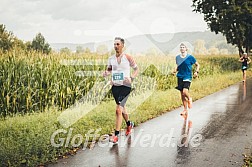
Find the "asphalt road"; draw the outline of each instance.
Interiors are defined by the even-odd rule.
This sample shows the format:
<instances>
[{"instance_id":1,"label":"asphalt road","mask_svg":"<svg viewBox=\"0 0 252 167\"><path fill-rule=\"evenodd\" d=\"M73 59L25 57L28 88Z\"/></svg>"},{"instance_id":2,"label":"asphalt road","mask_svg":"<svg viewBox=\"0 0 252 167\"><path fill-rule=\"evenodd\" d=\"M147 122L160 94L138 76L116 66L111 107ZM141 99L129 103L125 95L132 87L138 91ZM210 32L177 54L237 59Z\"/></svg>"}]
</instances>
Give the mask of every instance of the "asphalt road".
<instances>
[{"instance_id":1,"label":"asphalt road","mask_svg":"<svg viewBox=\"0 0 252 167\"><path fill-rule=\"evenodd\" d=\"M250 152L252 148L252 80L248 80L246 84L240 83L236 84L225 89L194 102L187 119L180 116L181 108L174 110L140 125L134 129L134 133L128 139L125 135L120 136L118 144L114 145L110 143L106 140L95 145L93 149L80 150L75 156L71 156L67 159L62 159L56 164L49 165L53 167L91 167L126 166L135 167L142 166L146 167L150 166L179 167L231 167L229 166L240 167L243 163L243 158L242 154Z\"/></svg>"}]
</instances>

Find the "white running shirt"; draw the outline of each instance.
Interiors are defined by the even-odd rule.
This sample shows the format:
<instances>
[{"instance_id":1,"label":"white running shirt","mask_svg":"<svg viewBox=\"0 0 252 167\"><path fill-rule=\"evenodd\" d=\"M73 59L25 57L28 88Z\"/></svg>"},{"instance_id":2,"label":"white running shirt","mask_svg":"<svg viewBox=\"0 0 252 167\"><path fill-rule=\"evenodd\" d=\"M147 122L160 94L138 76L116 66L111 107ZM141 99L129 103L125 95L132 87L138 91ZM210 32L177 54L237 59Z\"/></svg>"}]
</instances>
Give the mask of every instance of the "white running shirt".
<instances>
[{"instance_id":1,"label":"white running shirt","mask_svg":"<svg viewBox=\"0 0 252 167\"><path fill-rule=\"evenodd\" d=\"M124 54L120 55L121 57L121 61L119 64L116 57L116 55L109 57L108 61L108 65L107 69L108 71L112 71L112 81L113 85L117 86L124 85L123 80L124 82L125 78L130 78L130 67L135 68L137 67L137 65L134 60L132 56L128 55L123 53Z\"/></svg>"}]
</instances>

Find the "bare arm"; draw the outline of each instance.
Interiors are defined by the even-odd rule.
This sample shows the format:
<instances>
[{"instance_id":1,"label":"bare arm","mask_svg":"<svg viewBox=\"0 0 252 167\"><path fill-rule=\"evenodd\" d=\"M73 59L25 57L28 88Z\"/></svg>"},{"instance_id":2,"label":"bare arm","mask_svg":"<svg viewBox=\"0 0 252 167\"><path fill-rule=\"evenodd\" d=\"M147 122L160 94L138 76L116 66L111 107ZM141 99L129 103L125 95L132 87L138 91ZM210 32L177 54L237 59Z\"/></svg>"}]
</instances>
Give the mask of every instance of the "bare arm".
<instances>
[{"instance_id":1,"label":"bare arm","mask_svg":"<svg viewBox=\"0 0 252 167\"><path fill-rule=\"evenodd\" d=\"M248 62L246 63L250 64L251 60L248 56Z\"/></svg>"},{"instance_id":2,"label":"bare arm","mask_svg":"<svg viewBox=\"0 0 252 167\"><path fill-rule=\"evenodd\" d=\"M132 56L131 56L127 54L126 53L126 58L127 58L130 64L130 67L132 67L134 71L131 75L130 77L131 79L132 80L137 77L137 76L139 72L138 66L137 65L135 61Z\"/></svg>"},{"instance_id":3,"label":"bare arm","mask_svg":"<svg viewBox=\"0 0 252 167\"><path fill-rule=\"evenodd\" d=\"M239 62L244 62L244 60L242 56L239 60Z\"/></svg>"},{"instance_id":4,"label":"bare arm","mask_svg":"<svg viewBox=\"0 0 252 167\"><path fill-rule=\"evenodd\" d=\"M173 76L174 75L178 72L178 67L177 64L172 72Z\"/></svg>"},{"instance_id":5,"label":"bare arm","mask_svg":"<svg viewBox=\"0 0 252 167\"><path fill-rule=\"evenodd\" d=\"M109 65L108 66L104 73L103 72L103 77L105 77L111 74L112 68L112 67L113 66Z\"/></svg>"},{"instance_id":6,"label":"bare arm","mask_svg":"<svg viewBox=\"0 0 252 167\"><path fill-rule=\"evenodd\" d=\"M196 71L194 73L194 77L197 77L199 72L200 66L198 62L195 63L196 67Z\"/></svg>"},{"instance_id":7,"label":"bare arm","mask_svg":"<svg viewBox=\"0 0 252 167\"><path fill-rule=\"evenodd\" d=\"M134 70L130 77L129 79L129 77L125 77L124 84L127 84L125 85L132 83L132 82L137 76L139 72L138 67L136 66L132 68L134 69L132 70Z\"/></svg>"},{"instance_id":8,"label":"bare arm","mask_svg":"<svg viewBox=\"0 0 252 167\"><path fill-rule=\"evenodd\" d=\"M139 70L137 66L134 68L133 67L134 71L131 76L131 78L134 78L132 79L136 78L139 72Z\"/></svg>"}]
</instances>

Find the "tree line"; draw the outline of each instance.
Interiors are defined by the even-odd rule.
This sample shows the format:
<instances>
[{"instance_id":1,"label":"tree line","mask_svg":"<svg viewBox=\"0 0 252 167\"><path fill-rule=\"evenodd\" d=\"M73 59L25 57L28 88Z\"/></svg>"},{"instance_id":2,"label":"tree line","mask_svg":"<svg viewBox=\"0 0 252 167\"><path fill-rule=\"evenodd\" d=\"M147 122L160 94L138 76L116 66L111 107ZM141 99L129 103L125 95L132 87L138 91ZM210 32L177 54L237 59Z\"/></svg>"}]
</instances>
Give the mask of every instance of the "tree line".
<instances>
[{"instance_id":1,"label":"tree line","mask_svg":"<svg viewBox=\"0 0 252 167\"><path fill-rule=\"evenodd\" d=\"M41 33L39 33L34 37L32 41L29 41L25 42L17 38L12 32L7 30L5 25L1 24L0 25L0 50L3 50L1 51L6 52L16 48L18 48L29 51L32 50L44 53L45 54L49 54L51 51L52 50L50 46L46 41L44 37Z\"/></svg>"}]
</instances>

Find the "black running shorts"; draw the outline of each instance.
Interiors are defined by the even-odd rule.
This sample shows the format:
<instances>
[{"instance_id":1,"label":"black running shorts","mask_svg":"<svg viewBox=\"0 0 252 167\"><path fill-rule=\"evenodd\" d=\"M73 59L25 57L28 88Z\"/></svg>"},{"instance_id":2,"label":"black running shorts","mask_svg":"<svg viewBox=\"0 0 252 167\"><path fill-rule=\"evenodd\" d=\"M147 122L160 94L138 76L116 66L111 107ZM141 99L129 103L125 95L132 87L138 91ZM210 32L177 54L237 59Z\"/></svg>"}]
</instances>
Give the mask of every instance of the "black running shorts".
<instances>
[{"instance_id":1,"label":"black running shorts","mask_svg":"<svg viewBox=\"0 0 252 167\"><path fill-rule=\"evenodd\" d=\"M183 79L182 78L178 78L178 82L177 80L178 84L179 85L175 88L181 91L184 89L184 88L189 90L191 83L190 81L183 81Z\"/></svg>"},{"instance_id":2,"label":"black running shorts","mask_svg":"<svg viewBox=\"0 0 252 167\"><path fill-rule=\"evenodd\" d=\"M247 66L242 66L242 71L243 71L247 70Z\"/></svg>"},{"instance_id":3,"label":"black running shorts","mask_svg":"<svg viewBox=\"0 0 252 167\"><path fill-rule=\"evenodd\" d=\"M121 106L124 107L125 105L131 90L131 87L123 86L125 85L119 86L114 86L113 84L112 89L112 93L115 100L116 104Z\"/></svg>"}]
</instances>

